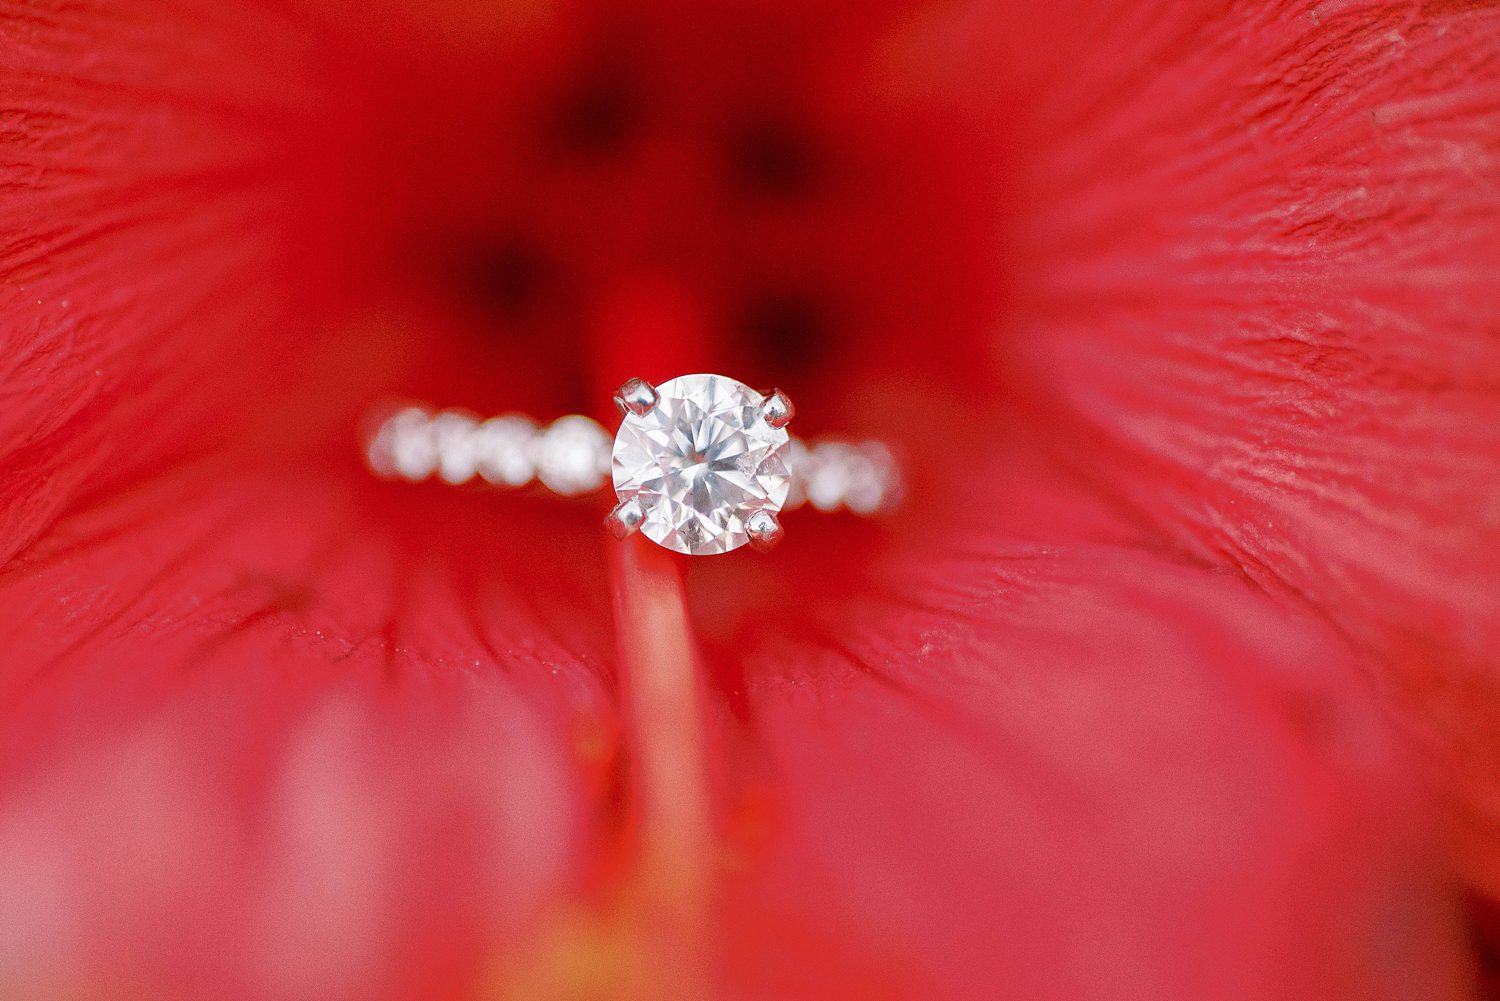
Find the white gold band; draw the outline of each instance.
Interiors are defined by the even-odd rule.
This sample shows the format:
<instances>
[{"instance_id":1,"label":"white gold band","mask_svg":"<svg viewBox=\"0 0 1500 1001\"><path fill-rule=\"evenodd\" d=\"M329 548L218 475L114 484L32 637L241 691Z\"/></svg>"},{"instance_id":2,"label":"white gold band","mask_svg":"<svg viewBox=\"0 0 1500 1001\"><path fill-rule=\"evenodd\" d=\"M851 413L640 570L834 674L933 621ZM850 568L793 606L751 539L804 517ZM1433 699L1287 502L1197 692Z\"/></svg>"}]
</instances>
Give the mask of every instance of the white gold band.
<instances>
[{"instance_id":1,"label":"white gold band","mask_svg":"<svg viewBox=\"0 0 1500 1001\"><path fill-rule=\"evenodd\" d=\"M572 497L597 492L609 484L613 436L597 422L583 415L569 415L544 426L521 414L508 414L486 419L462 409L434 410L416 405L399 408L377 424L365 445L368 467L381 478L418 482L435 477L455 486L479 480L497 487L518 489L537 481L557 495ZM878 515L897 505L904 491L900 469L889 448L879 442L824 439L808 442L792 438L787 463L792 482L786 509L808 504L820 511L846 510L859 515Z\"/></svg>"}]
</instances>

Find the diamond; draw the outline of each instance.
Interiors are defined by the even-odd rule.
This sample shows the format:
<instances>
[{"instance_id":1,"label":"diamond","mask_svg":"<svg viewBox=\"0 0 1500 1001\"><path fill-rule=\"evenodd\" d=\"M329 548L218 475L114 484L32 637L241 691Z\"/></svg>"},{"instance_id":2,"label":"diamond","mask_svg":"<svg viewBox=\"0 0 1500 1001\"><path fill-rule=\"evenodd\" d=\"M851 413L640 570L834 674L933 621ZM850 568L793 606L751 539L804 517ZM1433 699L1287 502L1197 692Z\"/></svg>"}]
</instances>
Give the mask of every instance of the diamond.
<instances>
[{"instance_id":1,"label":"diamond","mask_svg":"<svg viewBox=\"0 0 1500 1001\"><path fill-rule=\"evenodd\" d=\"M563 496L576 496L591 492L602 485L606 472L606 449L608 445L608 434L599 424L585 416L573 415L557 419L544 430L536 441L535 457L538 477L549 489Z\"/></svg>"},{"instance_id":2,"label":"diamond","mask_svg":"<svg viewBox=\"0 0 1500 1001\"><path fill-rule=\"evenodd\" d=\"M785 460L789 441L788 431L770 426L761 410L766 397L741 383L718 375L688 375L656 385L657 404L644 413L627 412L615 441L612 458L613 480L620 501L635 499L644 513L639 530L661 546L692 556L733 551L751 540L746 522L759 511L774 515L782 509L791 485Z\"/></svg>"},{"instance_id":3,"label":"diamond","mask_svg":"<svg viewBox=\"0 0 1500 1001\"><path fill-rule=\"evenodd\" d=\"M452 485L459 485L467 482L477 473L478 457L474 448L474 432L478 425L478 420L469 414L457 411L442 411L431 422L430 432L437 457L437 469L440 479Z\"/></svg>"},{"instance_id":4,"label":"diamond","mask_svg":"<svg viewBox=\"0 0 1500 1001\"><path fill-rule=\"evenodd\" d=\"M430 476L438 463L437 447L430 429L431 415L419 407L408 407L393 416L372 445L372 463L378 462L375 468L389 468L392 473L413 482L418 482Z\"/></svg>"},{"instance_id":5,"label":"diamond","mask_svg":"<svg viewBox=\"0 0 1500 1001\"><path fill-rule=\"evenodd\" d=\"M530 418L517 414L509 414L491 418L480 425L476 433L475 449L478 461L478 471L485 480L493 484L511 487L519 487L529 483L536 473L536 462L532 452L538 432L537 426Z\"/></svg>"}]
</instances>

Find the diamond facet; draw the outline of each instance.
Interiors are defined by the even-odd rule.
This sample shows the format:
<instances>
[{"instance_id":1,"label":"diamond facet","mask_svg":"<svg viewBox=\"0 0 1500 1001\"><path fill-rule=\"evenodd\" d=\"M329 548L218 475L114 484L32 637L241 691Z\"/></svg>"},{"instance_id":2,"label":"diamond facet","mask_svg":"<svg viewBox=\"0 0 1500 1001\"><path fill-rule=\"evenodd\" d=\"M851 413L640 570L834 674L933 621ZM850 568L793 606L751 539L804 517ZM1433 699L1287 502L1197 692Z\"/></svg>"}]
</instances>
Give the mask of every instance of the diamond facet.
<instances>
[{"instance_id":1,"label":"diamond facet","mask_svg":"<svg viewBox=\"0 0 1500 1001\"><path fill-rule=\"evenodd\" d=\"M765 397L741 383L718 375L688 375L655 386L659 401L645 414L626 413L616 438L612 458L613 481L620 500L636 499L644 515L639 531L664 547L692 556L729 552L751 541L747 521L758 512L778 513L786 501L791 482L785 461L789 439L788 431L771 426L761 411Z\"/></svg>"}]
</instances>

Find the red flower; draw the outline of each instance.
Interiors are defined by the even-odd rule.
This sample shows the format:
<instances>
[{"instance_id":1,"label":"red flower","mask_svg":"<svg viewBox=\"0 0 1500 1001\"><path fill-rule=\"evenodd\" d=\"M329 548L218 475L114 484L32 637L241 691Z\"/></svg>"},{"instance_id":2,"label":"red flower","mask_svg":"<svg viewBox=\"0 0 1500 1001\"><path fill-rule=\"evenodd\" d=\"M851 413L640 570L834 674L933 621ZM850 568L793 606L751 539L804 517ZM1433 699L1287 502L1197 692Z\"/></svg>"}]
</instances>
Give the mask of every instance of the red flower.
<instances>
[{"instance_id":1,"label":"red flower","mask_svg":"<svg viewBox=\"0 0 1500 1001\"><path fill-rule=\"evenodd\" d=\"M0 993L7 997L1448 998L1472 996L1473 946L1500 894L1500 668L1500 338L1500 16L1484 4L998 5L515 5L184 1L170 5L0 0L0 469ZM794 517L775 556L677 562L644 547L605 545L592 506L368 482L353 447L359 412L387 392L546 416L600 406L606 386L704 368L787 388L809 427L886 435L913 454L918 484L903 515L880 528Z\"/></svg>"}]
</instances>

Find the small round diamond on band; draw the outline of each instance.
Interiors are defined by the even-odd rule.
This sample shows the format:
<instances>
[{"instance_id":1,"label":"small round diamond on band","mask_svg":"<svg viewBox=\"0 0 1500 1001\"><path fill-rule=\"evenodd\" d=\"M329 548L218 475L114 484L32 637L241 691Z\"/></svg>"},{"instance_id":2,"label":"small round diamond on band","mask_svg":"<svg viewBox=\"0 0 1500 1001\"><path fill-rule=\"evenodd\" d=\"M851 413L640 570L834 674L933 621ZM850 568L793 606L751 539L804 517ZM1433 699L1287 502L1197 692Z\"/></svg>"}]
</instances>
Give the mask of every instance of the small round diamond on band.
<instances>
[{"instance_id":1,"label":"small round diamond on band","mask_svg":"<svg viewBox=\"0 0 1500 1001\"><path fill-rule=\"evenodd\" d=\"M656 385L639 378L627 381L614 396L623 418L612 443L607 430L589 417L570 415L543 427L524 415L508 414L484 420L468 411L407 406L387 412L365 443L367 464L379 477L417 482L435 477L453 486L480 479L491 485L515 489L537 482L555 494L570 497L591 494L612 482L618 500L605 523L621 539L638 532L665 548L688 555L724 554L747 545L766 550L782 539L781 513L806 504L820 511L845 510L863 517L885 513L896 505L905 491L901 471L890 450L880 443L837 440L803 441L786 430L797 414L790 399L778 389L765 394L724 375L683 375Z\"/></svg>"}]
</instances>

